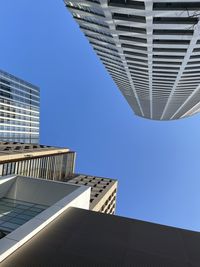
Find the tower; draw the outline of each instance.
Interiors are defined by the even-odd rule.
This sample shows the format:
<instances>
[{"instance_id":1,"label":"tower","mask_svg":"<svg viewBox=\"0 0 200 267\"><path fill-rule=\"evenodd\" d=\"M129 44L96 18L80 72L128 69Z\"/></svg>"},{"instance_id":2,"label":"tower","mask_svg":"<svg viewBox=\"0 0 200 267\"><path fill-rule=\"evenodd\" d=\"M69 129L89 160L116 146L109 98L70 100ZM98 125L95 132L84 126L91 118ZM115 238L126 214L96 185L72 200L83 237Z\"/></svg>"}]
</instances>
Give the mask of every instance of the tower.
<instances>
[{"instance_id":1,"label":"tower","mask_svg":"<svg viewBox=\"0 0 200 267\"><path fill-rule=\"evenodd\" d=\"M199 32L200 26L199 17L200 1L182 1L173 0L165 1L157 1L105 0L82 1L72 0L65 0L65 4L77 22L98 56L108 71L135 113L139 116L150 119L161 120L170 120L182 118L192 115L200 111L200 80L199 76L200 66L200 36Z\"/></svg>"},{"instance_id":2,"label":"tower","mask_svg":"<svg viewBox=\"0 0 200 267\"><path fill-rule=\"evenodd\" d=\"M39 108L40 102L40 93L39 88L29 83L10 74L0 70L0 141L16 142L33 143L39 143L39 126L40 112Z\"/></svg>"}]
</instances>

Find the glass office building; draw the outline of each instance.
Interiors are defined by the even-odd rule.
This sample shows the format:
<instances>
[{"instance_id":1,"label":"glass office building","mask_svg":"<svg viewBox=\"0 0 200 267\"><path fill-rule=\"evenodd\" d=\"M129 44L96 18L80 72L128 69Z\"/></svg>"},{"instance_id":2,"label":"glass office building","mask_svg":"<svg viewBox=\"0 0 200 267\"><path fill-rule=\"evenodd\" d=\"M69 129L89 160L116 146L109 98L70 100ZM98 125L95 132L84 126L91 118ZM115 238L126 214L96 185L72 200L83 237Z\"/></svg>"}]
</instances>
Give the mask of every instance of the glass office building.
<instances>
[{"instance_id":1,"label":"glass office building","mask_svg":"<svg viewBox=\"0 0 200 267\"><path fill-rule=\"evenodd\" d=\"M29 143L39 143L39 123L40 113L39 109L40 103L40 93L39 88L25 81L5 72L0 69L0 141L20 142Z\"/></svg>"}]
</instances>

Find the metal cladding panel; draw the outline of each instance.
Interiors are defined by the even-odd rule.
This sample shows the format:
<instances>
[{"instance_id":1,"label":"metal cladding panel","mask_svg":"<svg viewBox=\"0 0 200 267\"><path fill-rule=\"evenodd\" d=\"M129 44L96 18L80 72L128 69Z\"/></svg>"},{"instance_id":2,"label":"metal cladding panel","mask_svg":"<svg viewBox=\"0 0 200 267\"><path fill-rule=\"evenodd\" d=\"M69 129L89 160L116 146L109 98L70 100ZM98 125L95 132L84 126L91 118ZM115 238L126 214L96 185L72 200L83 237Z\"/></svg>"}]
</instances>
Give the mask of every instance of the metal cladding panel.
<instances>
[{"instance_id":1,"label":"metal cladding panel","mask_svg":"<svg viewBox=\"0 0 200 267\"><path fill-rule=\"evenodd\" d=\"M48 267L51 266L92 266L111 266L158 267L195 267L200 266L200 233L136 220L84 210L85 209L70 208L58 217L51 223L1 263L1 267L8 267L13 266L17 267L38 266Z\"/></svg>"},{"instance_id":2,"label":"metal cladding panel","mask_svg":"<svg viewBox=\"0 0 200 267\"><path fill-rule=\"evenodd\" d=\"M148 0L144 1L118 0L85 0L79 1L77 0L65 1L66 6L70 11L99 57L135 113L140 116L151 119L160 120L170 120L182 118L195 114L200 110L196 108L200 100L200 79L199 75L200 71L200 0L171 0L167 1L163 0Z\"/></svg>"}]
</instances>

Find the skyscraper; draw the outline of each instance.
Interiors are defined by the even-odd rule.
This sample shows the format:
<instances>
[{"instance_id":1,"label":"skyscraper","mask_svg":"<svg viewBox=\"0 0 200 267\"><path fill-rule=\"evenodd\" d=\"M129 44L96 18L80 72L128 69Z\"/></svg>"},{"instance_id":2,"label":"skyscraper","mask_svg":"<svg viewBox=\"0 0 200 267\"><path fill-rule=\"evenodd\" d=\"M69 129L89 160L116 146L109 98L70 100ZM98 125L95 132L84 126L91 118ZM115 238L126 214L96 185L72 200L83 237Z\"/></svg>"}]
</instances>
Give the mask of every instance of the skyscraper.
<instances>
[{"instance_id":1,"label":"skyscraper","mask_svg":"<svg viewBox=\"0 0 200 267\"><path fill-rule=\"evenodd\" d=\"M81 1L73 0L65 0L65 4L70 11L99 57L110 74L135 113L139 116L151 119L162 120L170 120L182 118L195 114L200 111L200 80L199 76L200 66L200 22L199 18L200 2L184 0L183 1L171 0L165 1L161 0L151 1L113 0L85 0Z\"/></svg>"},{"instance_id":2,"label":"skyscraper","mask_svg":"<svg viewBox=\"0 0 200 267\"><path fill-rule=\"evenodd\" d=\"M27 143L39 143L39 123L40 113L39 109L40 103L40 95L39 88L29 83L10 74L0 70L0 141L22 142Z\"/></svg>"}]
</instances>

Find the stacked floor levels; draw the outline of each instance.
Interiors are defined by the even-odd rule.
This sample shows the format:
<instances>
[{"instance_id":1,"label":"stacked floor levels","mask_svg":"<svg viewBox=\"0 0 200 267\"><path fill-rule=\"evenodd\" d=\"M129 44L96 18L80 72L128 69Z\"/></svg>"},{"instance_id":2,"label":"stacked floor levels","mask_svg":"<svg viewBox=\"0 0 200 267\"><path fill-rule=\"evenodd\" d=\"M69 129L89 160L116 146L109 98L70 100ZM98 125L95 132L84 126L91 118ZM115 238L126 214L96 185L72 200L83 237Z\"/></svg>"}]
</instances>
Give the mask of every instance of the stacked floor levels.
<instances>
[{"instance_id":1,"label":"stacked floor levels","mask_svg":"<svg viewBox=\"0 0 200 267\"><path fill-rule=\"evenodd\" d=\"M28 144L13 142L0 142L0 176L11 175L11 174L20 175L28 177L41 178L49 180L60 181L71 184L80 185L91 187L90 204L90 210L111 214L115 214L117 188L118 184L116 180L108 178L89 175L75 174L75 163L76 153L67 148L53 147L44 145Z\"/></svg>"},{"instance_id":2,"label":"stacked floor levels","mask_svg":"<svg viewBox=\"0 0 200 267\"><path fill-rule=\"evenodd\" d=\"M123 0L65 0L65 4L77 22L97 54L112 77L126 99L136 114L146 118L160 120L171 120L186 117L199 112L200 108L200 36L199 32L200 24L200 0L147 0L143 1Z\"/></svg>"},{"instance_id":3,"label":"stacked floor levels","mask_svg":"<svg viewBox=\"0 0 200 267\"><path fill-rule=\"evenodd\" d=\"M118 184L117 180L112 179L103 177L99 177L90 175L80 174L75 174L71 177L66 177L66 181L71 184L83 185L91 187L90 208L90 210L96 211L109 214L115 214L117 188Z\"/></svg>"},{"instance_id":4,"label":"stacked floor levels","mask_svg":"<svg viewBox=\"0 0 200 267\"><path fill-rule=\"evenodd\" d=\"M40 93L39 88L29 83L10 74L0 70L0 141L18 142L31 143L39 143L39 125L40 113L39 109L40 103Z\"/></svg>"}]
</instances>

